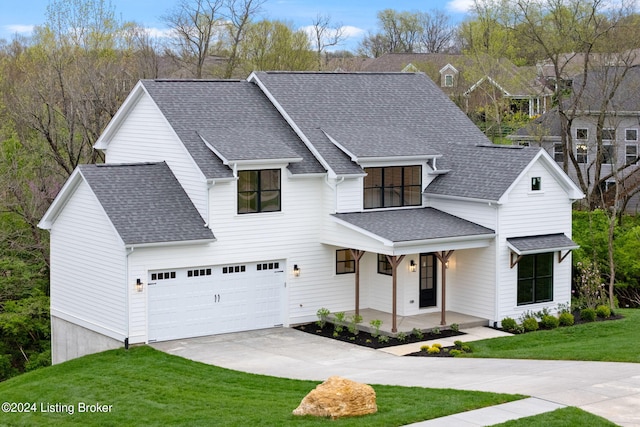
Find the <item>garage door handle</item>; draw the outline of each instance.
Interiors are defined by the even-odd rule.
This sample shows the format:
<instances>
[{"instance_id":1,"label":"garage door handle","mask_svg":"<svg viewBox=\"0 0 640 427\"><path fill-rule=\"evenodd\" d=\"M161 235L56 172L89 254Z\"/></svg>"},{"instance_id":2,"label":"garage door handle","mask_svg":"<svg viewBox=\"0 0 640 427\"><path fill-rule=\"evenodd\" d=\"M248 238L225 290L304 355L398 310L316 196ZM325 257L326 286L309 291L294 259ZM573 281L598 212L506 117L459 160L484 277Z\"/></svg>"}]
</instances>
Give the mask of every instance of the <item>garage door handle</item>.
<instances>
[{"instance_id":1,"label":"garage door handle","mask_svg":"<svg viewBox=\"0 0 640 427\"><path fill-rule=\"evenodd\" d=\"M220 302L220 294L215 294L214 297L214 302Z\"/></svg>"}]
</instances>

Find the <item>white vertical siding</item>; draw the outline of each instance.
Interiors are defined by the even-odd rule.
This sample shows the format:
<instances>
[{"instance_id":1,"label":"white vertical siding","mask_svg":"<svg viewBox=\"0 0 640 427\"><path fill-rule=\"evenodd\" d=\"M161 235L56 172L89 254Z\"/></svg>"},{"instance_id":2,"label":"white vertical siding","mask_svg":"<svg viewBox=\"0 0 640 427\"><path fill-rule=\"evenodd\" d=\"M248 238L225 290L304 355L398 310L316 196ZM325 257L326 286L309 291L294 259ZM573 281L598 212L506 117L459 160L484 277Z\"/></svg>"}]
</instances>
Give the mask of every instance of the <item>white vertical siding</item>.
<instances>
[{"instance_id":1,"label":"white vertical siding","mask_svg":"<svg viewBox=\"0 0 640 427\"><path fill-rule=\"evenodd\" d=\"M65 208L58 216L51 230L51 305L52 315L122 341L126 336L125 251L121 241L97 200L86 183L82 181L70 198Z\"/></svg>"},{"instance_id":2,"label":"white vertical siding","mask_svg":"<svg viewBox=\"0 0 640 427\"><path fill-rule=\"evenodd\" d=\"M144 94L140 97L110 141L106 153L106 163L115 163L157 162L165 161L189 196L206 222L206 184L204 178L191 157L153 101L148 95Z\"/></svg>"},{"instance_id":3,"label":"white vertical siding","mask_svg":"<svg viewBox=\"0 0 640 427\"><path fill-rule=\"evenodd\" d=\"M544 307L555 308L558 303L567 303L570 299L571 277L571 256L567 257L562 263L558 263L557 253L554 257L554 298L553 302L518 306L517 301L517 266L510 269L510 253L505 240L511 237L564 233L571 238L571 204L566 193L540 159L510 192L507 203L500 208L499 213L500 225L498 242L497 265L499 281L498 286L498 308L495 321L507 316L517 318L525 311L539 311ZM542 177L542 189L539 193L530 191L531 177Z\"/></svg>"}]
</instances>

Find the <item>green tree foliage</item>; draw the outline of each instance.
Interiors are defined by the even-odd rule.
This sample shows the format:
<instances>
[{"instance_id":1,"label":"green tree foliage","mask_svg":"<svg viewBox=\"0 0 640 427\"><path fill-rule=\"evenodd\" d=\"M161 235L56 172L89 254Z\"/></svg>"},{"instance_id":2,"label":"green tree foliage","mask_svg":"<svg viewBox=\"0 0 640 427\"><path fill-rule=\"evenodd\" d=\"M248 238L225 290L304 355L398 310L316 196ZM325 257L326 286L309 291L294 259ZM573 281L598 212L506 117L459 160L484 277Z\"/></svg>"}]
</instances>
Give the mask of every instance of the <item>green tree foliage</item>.
<instances>
[{"instance_id":1,"label":"green tree foliage","mask_svg":"<svg viewBox=\"0 0 640 427\"><path fill-rule=\"evenodd\" d=\"M315 53L311 50L309 39L306 33L301 30L294 30L291 24L279 21L262 20L249 26L246 33L242 53L246 72L253 70L288 70L293 71L313 69L316 62Z\"/></svg>"}]
</instances>

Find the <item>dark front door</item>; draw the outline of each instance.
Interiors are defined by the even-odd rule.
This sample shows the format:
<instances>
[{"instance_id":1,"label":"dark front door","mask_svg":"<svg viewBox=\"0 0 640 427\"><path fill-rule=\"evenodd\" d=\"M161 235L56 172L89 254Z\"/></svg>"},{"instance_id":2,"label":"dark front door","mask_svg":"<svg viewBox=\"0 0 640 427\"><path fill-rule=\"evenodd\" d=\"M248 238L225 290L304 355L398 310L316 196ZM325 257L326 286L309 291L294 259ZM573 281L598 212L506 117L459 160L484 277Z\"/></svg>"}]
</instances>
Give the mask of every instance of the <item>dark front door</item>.
<instances>
[{"instance_id":1,"label":"dark front door","mask_svg":"<svg viewBox=\"0 0 640 427\"><path fill-rule=\"evenodd\" d=\"M437 266L436 258L434 254L420 254L420 281L419 285L420 287L419 306L420 308L436 306L437 282L436 268Z\"/></svg>"}]
</instances>

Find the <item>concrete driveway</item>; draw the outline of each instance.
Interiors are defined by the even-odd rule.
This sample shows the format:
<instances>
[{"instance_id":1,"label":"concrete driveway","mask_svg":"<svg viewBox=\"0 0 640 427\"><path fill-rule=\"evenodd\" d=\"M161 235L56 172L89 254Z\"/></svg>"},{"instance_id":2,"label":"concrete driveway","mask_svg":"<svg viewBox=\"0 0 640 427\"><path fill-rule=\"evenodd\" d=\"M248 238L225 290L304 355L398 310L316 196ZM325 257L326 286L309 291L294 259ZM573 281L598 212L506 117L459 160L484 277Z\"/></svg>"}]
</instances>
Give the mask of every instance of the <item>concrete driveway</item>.
<instances>
[{"instance_id":1,"label":"concrete driveway","mask_svg":"<svg viewBox=\"0 0 640 427\"><path fill-rule=\"evenodd\" d=\"M558 404L577 407L603 417L621 426L640 426L640 364L601 362L488 359L438 358L404 357L323 338L288 328L278 328L156 343L152 344L153 348L186 358L235 370L281 377L322 381L335 374L363 383L459 389L522 394Z\"/></svg>"}]
</instances>

